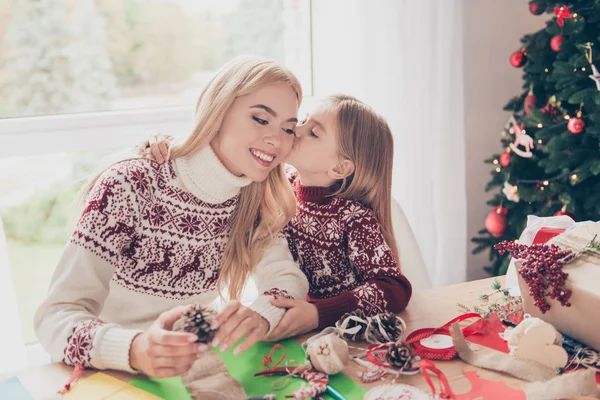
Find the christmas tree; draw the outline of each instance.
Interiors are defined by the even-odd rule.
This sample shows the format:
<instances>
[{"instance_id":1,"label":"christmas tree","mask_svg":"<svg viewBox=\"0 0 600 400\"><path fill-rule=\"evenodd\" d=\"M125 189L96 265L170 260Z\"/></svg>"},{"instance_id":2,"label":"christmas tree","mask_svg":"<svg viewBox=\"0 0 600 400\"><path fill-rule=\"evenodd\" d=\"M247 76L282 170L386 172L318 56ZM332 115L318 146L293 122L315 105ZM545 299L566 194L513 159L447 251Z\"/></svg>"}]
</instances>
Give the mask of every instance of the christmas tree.
<instances>
[{"instance_id":1,"label":"christmas tree","mask_svg":"<svg viewBox=\"0 0 600 400\"><path fill-rule=\"evenodd\" d=\"M528 215L544 216L567 215L578 221L600 220L600 73L595 65L600 65L600 2L596 0L574 0L564 4L546 0L534 0L529 3L529 11L536 15L552 15L544 29L521 38L521 47L511 55L509 60L514 67L523 69L523 91L508 102L504 109L512 113L501 135L501 153L495 154L484 162L492 165L491 178L485 189L496 193L487 203L495 208L486 218L485 226L473 240L477 245L473 253L489 250L491 265L484 268L492 275L506 274L509 261L508 254L500 256L493 246L501 241L518 239L525 227Z\"/></svg>"},{"instance_id":2,"label":"christmas tree","mask_svg":"<svg viewBox=\"0 0 600 400\"><path fill-rule=\"evenodd\" d=\"M98 110L108 106L116 88L116 82L106 50L106 35L104 19L96 10L93 0L80 0L76 2L69 2L62 0L16 0L11 11L10 20L2 45L4 58L0 75L0 117L49 114Z\"/></svg>"}]
</instances>

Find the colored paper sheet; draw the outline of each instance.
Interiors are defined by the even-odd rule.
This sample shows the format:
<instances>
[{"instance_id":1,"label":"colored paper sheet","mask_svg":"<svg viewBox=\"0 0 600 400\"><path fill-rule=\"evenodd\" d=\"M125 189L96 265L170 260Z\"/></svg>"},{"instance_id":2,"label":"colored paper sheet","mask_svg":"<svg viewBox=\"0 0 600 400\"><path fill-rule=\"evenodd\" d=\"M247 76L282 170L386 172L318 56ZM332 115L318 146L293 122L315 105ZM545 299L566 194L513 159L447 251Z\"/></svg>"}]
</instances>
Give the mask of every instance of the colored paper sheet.
<instances>
[{"instance_id":1,"label":"colored paper sheet","mask_svg":"<svg viewBox=\"0 0 600 400\"><path fill-rule=\"evenodd\" d=\"M82 378L72 385L70 390L63 395L63 400L104 400L115 394L129 385L126 382L110 376L104 373L98 372L86 378Z\"/></svg>"},{"instance_id":2,"label":"colored paper sheet","mask_svg":"<svg viewBox=\"0 0 600 400\"><path fill-rule=\"evenodd\" d=\"M0 382L0 398L4 399L27 400L34 399L27 389L25 388L17 377L14 377L7 380Z\"/></svg>"},{"instance_id":3,"label":"colored paper sheet","mask_svg":"<svg viewBox=\"0 0 600 400\"><path fill-rule=\"evenodd\" d=\"M107 398L107 400L159 400L162 398L143 390L133 386L127 385L128 386ZM186 399L183 396L182 399Z\"/></svg>"},{"instance_id":4,"label":"colored paper sheet","mask_svg":"<svg viewBox=\"0 0 600 400\"><path fill-rule=\"evenodd\" d=\"M154 395L162 399L169 400L192 400L180 377L173 377L171 378L166 378L162 379L152 378L138 379L129 381L130 384L136 387Z\"/></svg>"}]
</instances>

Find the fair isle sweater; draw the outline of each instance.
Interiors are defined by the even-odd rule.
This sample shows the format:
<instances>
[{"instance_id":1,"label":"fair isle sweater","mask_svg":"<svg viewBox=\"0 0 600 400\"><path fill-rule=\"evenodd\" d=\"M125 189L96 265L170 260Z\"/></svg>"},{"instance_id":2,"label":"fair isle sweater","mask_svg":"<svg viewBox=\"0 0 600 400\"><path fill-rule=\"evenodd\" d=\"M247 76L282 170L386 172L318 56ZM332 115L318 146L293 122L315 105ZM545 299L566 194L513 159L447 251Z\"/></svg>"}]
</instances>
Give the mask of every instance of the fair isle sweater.
<instances>
[{"instance_id":1,"label":"fair isle sweater","mask_svg":"<svg viewBox=\"0 0 600 400\"><path fill-rule=\"evenodd\" d=\"M86 367L132 371L129 362L129 350L133 338L151 325L161 313L181 304L209 304L218 296L217 285L222 255L229 236L229 220L237 204L241 187L251 184L249 178L232 176L209 146L196 155L177 159L162 165L143 159L128 160L115 164L101 175L88 196L85 207L60 260L51 282L48 296L36 313L34 323L40 342L53 358L69 365L81 364ZM285 311L270 304L271 298L284 297L304 299L308 288L307 281L290 254L285 238L277 237L265 251L253 274L259 295L250 308L269 321L270 331L278 324Z\"/></svg>"},{"instance_id":2,"label":"fair isle sweater","mask_svg":"<svg viewBox=\"0 0 600 400\"><path fill-rule=\"evenodd\" d=\"M291 180L296 194L297 212L285 229L286 236L293 255L308 279L310 287L307 299L317 307L319 318L319 328L334 325L345 313L360 309L370 316L386 311L400 313L407 305L412 293L411 284L401 272L399 266L383 236L380 225L373 212L358 202L333 196L333 189L325 187L309 187L301 185L300 180L293 176Z\"/></svg>"}]
</instances>

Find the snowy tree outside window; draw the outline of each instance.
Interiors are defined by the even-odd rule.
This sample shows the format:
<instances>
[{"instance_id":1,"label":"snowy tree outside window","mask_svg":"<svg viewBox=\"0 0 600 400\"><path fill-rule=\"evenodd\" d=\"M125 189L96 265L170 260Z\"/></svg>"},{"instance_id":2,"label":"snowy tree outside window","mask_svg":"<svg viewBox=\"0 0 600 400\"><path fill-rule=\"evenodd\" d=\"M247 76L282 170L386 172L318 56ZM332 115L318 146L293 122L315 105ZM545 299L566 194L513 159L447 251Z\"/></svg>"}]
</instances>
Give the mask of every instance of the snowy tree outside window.
<instances>
[{"instance_id":1,"label":"snowy tree outside window","mask_svg":"<svg viewBox=\"0 0 600 400\"><path fill-rule=\"evenodd\" d=\"M193 105L201 88L220 65L239 54L254 54L276 60L290 67L299 77L310 95L310 1L305 0L3 0L0 5L0 118L189 105Z\"/></svg>"}]
</instances>

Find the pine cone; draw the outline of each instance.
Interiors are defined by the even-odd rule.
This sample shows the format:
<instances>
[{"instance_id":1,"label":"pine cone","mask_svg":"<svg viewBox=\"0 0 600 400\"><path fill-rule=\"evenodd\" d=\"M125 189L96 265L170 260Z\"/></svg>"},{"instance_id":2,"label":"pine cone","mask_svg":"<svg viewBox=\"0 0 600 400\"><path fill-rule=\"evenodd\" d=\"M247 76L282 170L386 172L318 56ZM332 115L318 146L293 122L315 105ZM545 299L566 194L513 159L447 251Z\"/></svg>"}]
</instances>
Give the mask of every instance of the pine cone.
<instances>
[{"instance_id":1,"label":"pine cone","mask_svg":"<svg viewBox=\"0 0 600 400\"><path fill-rule=\"evenodd\" d=\"M386 313L379 314L370 319L369 330L369 336L372 336L379 343L395 342L399 340L402 334L402 326L399 322L395 314L388 312ZM382 331L386 333L385 336Z\"/></svg>"},{"instance_id":2,"label":"pine cone","mask_svg":"<svg viewBox=\"0 0 600 400\"><path fill-rule=\"evenodd\" d=\"M216 333L216 330L211 329L211 323L217 315L216 311L198 304L194 304L187 309L184 313L175 323L173 329L176 331L182 331L196 334L199 338L195 342L207 343L211 342Z\"/></svg>"},{"instance_id":3,"label":"pine cone","mask_svg":"<svg viewBox=\"0 0 600 400\"><path fill-rule=\"evenodd\" d=\"M386 359L388 363L394 367L400 369L405 368L410 368L410 366L414 357L411 347L404 342L399 342L391 344L386 354Z\"/></svg>"},{"instance_id":4,"label":"pine cone","mask_svg":"<svg viewBox=\"0 0 600 400\"><path fill-rule=\"evenodd\" d=\"M347 333L343 334L343 338L347 340L354 341L359 341L364 339L367 328L367 319L363 311L359 309L354 311L343 315L336 325L336 326L340 325L348 318L352 316L356 316L364 322L353 320L355 319L348 320L346 327L346 329L350 329L360 325L362 327L354 334L349 334Z\"/></svg>"}]
</instances>

